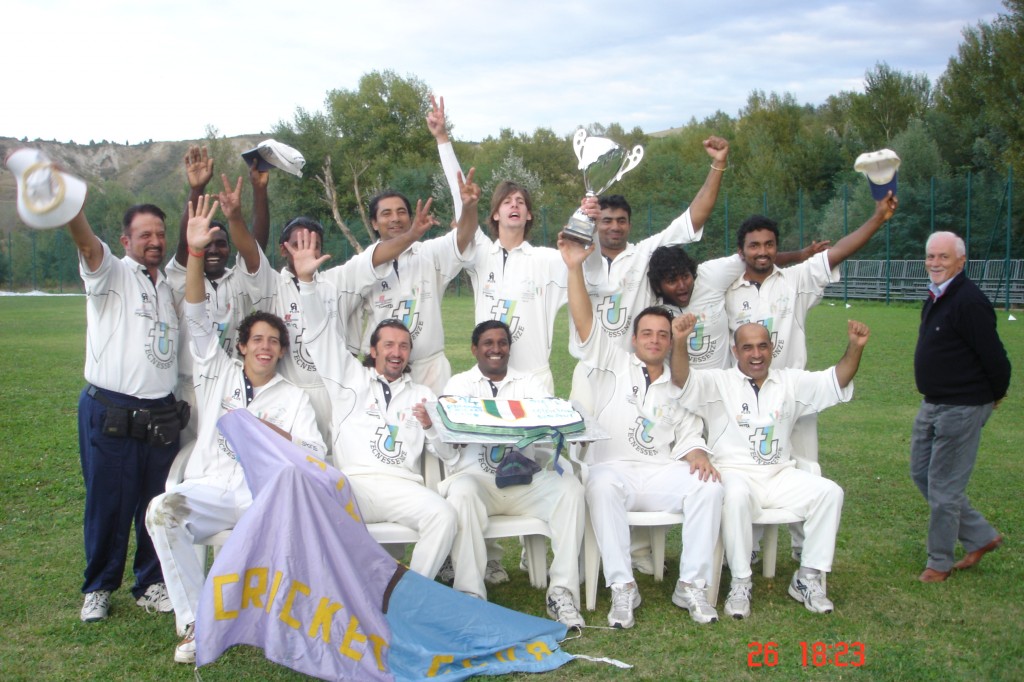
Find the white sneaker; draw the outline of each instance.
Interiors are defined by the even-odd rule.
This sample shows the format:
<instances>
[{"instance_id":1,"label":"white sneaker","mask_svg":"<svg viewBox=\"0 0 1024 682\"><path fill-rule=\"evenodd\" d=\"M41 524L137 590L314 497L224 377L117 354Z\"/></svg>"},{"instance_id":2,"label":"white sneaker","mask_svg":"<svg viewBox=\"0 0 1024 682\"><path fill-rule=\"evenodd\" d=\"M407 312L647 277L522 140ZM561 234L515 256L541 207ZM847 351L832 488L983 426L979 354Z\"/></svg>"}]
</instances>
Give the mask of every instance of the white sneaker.
<instances>
[{"instance_id":1,"label":"white sneaker","mask_svg":"<svg viewBox=\"0 0 1024 682\"><path fill-rule=\"evenodd\" d=\"M437 580L449 586L453 584L454 580L454 568L450 557L446 558L439 571L436 577Z\"/></svg>"},{"instance_id":2,"label":"white sneaker","mask_svg":"<svg viewBox=\"0 0 1024 682\"><path fill-rule=\"evenodd\" d=\"M108 615L110 598L111 592L107 590L99 590L85 594L84 603L80 615L80 619L84 622L96 622L106 619Z\"/></svg>"},{"instance_id":3,"label":"white sneaker","mask_svg":"<svg viewBox=\"0 0 1024 682\"><path fill-rule=\"evenodd\" d=\"M633 570L642 574L653 576L655 572L653 556L650 553L642 555L634 555L631 560L631 563Z\"/></svg>"},{"instance_id":4,"label":"white sneaker","mask_svg":"<svg viewBox=\"0 0 1024 682\"><path fill-rule=\"evenodd\" d=\"M176 647L173 660L177 663L188 664L195 664L196 658L196 648L194 630L195 624L194 622L185 627L185 635Z\"/></svg>"},{"instance_id":5,"label":"white sneaker","mask_svg":"<svg viewBox=\"0 0 1024 682\"><path fill-rule=\"evenodd\" d=\"M706 624L718 621L718 615L716 611L707 600L706 590L682 581L677 581L676 587L671 598L673 603L680 608L688 610L692 619L697 623Z\"/></svg>"},{"instance_id":6,"label":"white sneaker","mask_svg":"<svg viewBox=\"0 0 1024 682\"><path fill-rule=\"evenodd\" d=\"M789 595L799 602L803 603L808 610L814 613L826 614L833 612L834 604L827 598L825 589L821 582L822 574L801 578L798 571L795 572L788 589Z\"/></svg>"},{"instance_id":7,"label":"white sneaker","mask_svg":"<svg viewBox=\"0 0 1024 682\"><path fill-rule=\"evenodd\" d=\"M608 623L612 628L627 629L633 627L635 622L633 611L641 605L641 596L635 583L630 585L612 586L612 605L608 615Z\"/></svg>"},{"instance_id":8,"label":"white sneaker","mask_svg":"<svg viewBox=\"0 0 1024 682\"><path fill-rule=\"evenodd\" d=\"M173 607L171 601L167 592L165 583L160 582L150 585L142 596L137 599L136 604L145 609L147 613L169 613L173 612Z\"/></svg>"},{"instance_id":9,"label":"white sneaker","mask_svg":"<svg viewBox=\"0 0 1024 682\"><path fill-rule=\"evenodd\" d=\"M493 585L501 584L509 581L509 575L499 560L488 560L486 566L484 578L486 584Z\"/></svg>"},{"instance_id":10,"label":"white sneaker","mask_svg":"<svg viewBox=\"0 0 1024 682\"><path fill-rule=\"evenodd\" d=\"M735 619L740 619L749 618L751 611L752 585L752 581L749 577L748 579L734 579L731 584L730 590L726 599L724 608L726 615L733 617Z\"/></svg>"},{"instance_id":11,"label":"white sneaker","mask_svg":"<svg viewBox=\"0 0 1024 682\"><path fill-rule=\"evenodd\" d=\"M585 628L585 622L574 602L570 591L563 587L552 587L547 596L547 614L553 620L560 622L570 628Z\"/></svg>"}]
</instances>

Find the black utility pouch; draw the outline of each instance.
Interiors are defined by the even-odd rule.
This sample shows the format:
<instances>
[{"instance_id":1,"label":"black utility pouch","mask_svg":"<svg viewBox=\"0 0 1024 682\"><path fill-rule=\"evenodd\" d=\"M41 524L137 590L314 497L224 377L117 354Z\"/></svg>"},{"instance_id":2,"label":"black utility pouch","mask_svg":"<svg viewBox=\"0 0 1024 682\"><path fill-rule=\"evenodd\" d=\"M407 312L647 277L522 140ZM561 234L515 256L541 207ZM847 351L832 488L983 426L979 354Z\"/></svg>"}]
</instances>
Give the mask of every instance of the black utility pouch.
<instances>
[{"instance_id":1,"label":"black utility pouch","mask_svg":"<svg viewBox=\"0 0 1024 682\"><path fill-rule=\"evenodd\" d=\"M150 423L151 419L151 415L150 410L141 409L133 411L131 415L130 436L135 439L146 440L149 436Z\"/></svg>"},{"instance_id":2,"label":"black utility pouch","mask_svg":"<svg viewBox=\"0 0 1024 682\"><path fill-rule=\"evenodd\" d=\"M186 401L180 400L176 402L174 407L179 421L179 427L183 431L190 421L191 411L191 405Z\"/></svg>"},{"instance_id":3,"label":"black utility pouch","mask_svg":"<svg viewBox=\"0 0 1024 682\"><path fill-rule=\"evenodd\" d=\"M129 410L121 407L111 406L107 407L102 428L102 433L107 436L122 438L129 436Z\"/></svg>"}]
</instances>

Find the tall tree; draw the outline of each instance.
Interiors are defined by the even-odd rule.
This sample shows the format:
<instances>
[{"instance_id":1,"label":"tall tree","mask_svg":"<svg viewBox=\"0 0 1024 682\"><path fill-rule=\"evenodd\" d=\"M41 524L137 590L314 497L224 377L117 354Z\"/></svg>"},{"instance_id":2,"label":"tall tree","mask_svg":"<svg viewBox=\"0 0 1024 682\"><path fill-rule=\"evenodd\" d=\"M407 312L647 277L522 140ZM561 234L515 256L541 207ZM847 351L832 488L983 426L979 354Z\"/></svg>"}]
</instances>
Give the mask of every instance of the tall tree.
<instances>
[{"instance_id":1,"label":"tall tree","mask_svg":"<svg viewBox=\"0 0 1024 682\"><path fill-rule=\"evenodd\" d=\"M887 145L896 135L904 130L911 120L923 118L931 105L932 97L930 81L926 75L905 73L891 67L886 62L881 62L865 74L865 91L863 95L854 95L849 111L853 124L859 129L862 140L868 147L875 148Z\"/></svg>"}]
</instances>

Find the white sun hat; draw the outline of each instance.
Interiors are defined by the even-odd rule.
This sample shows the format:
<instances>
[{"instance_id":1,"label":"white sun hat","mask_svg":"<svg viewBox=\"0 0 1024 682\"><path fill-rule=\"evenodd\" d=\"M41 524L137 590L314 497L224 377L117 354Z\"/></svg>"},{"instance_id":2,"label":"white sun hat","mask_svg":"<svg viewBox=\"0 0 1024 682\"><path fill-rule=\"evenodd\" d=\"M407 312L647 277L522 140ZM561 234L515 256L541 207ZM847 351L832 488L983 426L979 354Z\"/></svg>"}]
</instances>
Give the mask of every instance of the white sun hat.
<instances>
[{"instance_id":1,"label":"white sun hat","mask_svg":"<svg viewBox=\"0 0 1024 682\"><path fill-rule=\"evenodd\" d=\"M42 151L32 148L21 148L10 153L5 162L7 167L14 175L17 182L17 209L19 216L25 225L38 229L56 228L65 225L81 211L87 192L87 185L83 180L59 170Z\"/></svg>"},{"instance_id":2,"label":"white sun hat","mask_svg":"<svg viewBox=\"0 0 1024 682\"><path fill-rule=\"evenodd\" d=\"M281 169L296 176L301 177L305 159L299 151L289 146L272 139L268 139L258 144L255 148L242 153L243 158L249 166L254 159L259 159L257 168L261 171L266 171L273 167Z\"/></svg>"},{"instance_id":3,"label":"white sun hat","mask_svg":"<svg viewBox=\"0 0 1024 682\"><path fill-rule=\"evenodd\" d=\"M864 174L868 179L873 198L877 201L883 199L890 189L896 196L898 171L901 161L896 153L888 148L876 151L861 154L856 160L854 166L855 170Z\"/></svg>"}]
</instances>

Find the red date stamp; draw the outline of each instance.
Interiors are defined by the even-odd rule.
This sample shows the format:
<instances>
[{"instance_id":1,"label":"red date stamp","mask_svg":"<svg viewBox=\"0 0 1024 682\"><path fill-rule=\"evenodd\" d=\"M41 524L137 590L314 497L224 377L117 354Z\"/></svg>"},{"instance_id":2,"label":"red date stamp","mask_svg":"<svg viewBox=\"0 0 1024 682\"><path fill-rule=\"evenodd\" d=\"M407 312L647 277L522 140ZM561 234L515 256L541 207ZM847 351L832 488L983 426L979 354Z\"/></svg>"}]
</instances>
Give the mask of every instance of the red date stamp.
<instances>
[{"instance_id":1,"label":"red date stamp","mask_svg":"<svg viewBox=\"0 0 1024 682\"><path fill-rule=\"evenodd\" d=\"M842 641L833 643L800 641L800 661L802 667L812 666L817 668L829 666L840 667L862 667L865 663L865 646L861 641L847 642ZM747 664L749 668L776 667L780 659L779 644L774 641L763 642L755 641L748 644Z\"/></svg>"}]
</instances>

